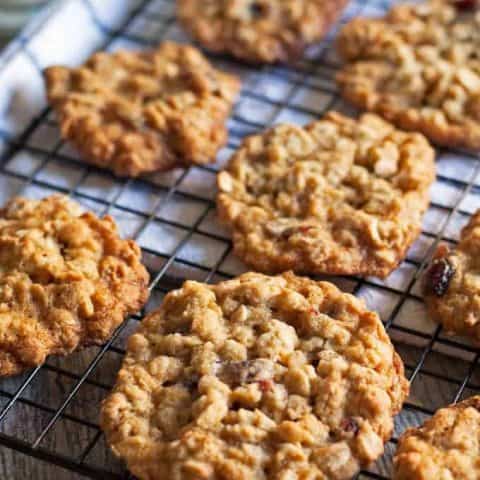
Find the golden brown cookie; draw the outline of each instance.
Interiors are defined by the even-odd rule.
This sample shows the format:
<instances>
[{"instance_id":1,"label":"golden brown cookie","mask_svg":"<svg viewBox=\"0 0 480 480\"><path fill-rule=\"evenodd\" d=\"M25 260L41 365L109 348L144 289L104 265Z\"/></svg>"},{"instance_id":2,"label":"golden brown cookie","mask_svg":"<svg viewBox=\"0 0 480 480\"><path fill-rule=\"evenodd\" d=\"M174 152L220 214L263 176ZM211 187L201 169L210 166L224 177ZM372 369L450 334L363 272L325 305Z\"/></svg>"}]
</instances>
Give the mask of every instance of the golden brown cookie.
<instances>
[{"instance_id":1,"label":"golden brown cookie","mask_svg":"<svg viewBox=\"0 0 480 480\"><path fill-rule=\"evenodd\" d=\"M435 253L431 264L424 277L424 298L432 318L441 323L447 334L460 334L465 335L480 343L480 209L472 217L466 227L462 230L459 245L454 249L450 249L445 245L440 245Z\"/></svg>"},{"instance_id":2,"label":"golden brown cookie","mask_svg":"<svg viewBox=\"0 0 480 480\"><path fill-rule=\"evenodd\" d=\"M309 478L328 480L346 480L383 453L384 443L392 434L394 416L400 409L408 391L402 363L376 314L367 310L362 301L339 290L332 284L298 277L290 273L275 277L249 273L214 286L188 281L181 289L168 294L159 310L149 315L128 342L127 354L112 394L103 403L101 423L113 451L126 461L131 472L141 480L234 480Z\"/></svg>"},{"instance_id":3,"label":"golden brown cookie","mask_svg":"<svg viewBox=\"0 0 480 480\"><path fill-rule=\"evenodd\" d=\"M143 306L147 298L148 273L141 263L141 251L135 242L120 239L112 217L100 219L91 213L81 214L80 206L63 196L52 196L39 201L15 197L0 212L0 376L17 374L28 368L42 364L49 354L65 355L80 347L104 343L129 313L134 313Z\"/></svg>"},{"instance_id":4,"label":"golden brown cookie","mask_svg":"<svg viewBox=\"0 0 480 480\"><path fill-rule=\"evenodd\" d=\"M337 78L343 96L358 107L378 113L401 128L420 132L439 145L478 150L480 145L480 8L473 1L432 0L415 4L395 5L384 18L372 19L359 18L346 25L339 35L338 48L347 63Z\"/></svg>"},{"instance_id":5,"label":"golden brown cookie","mask_svg":"<svg viewBox=\"0 0 480 480\"><path fill-rule=\"evenodd\" d=\"M211 52L229 53L238 58L251 62L271 63L293 61L300 57L307 46L321 39L328 31L348 2L348 0L177 0L177 10L179 19L188 32Z\"/></svg>"},{"instance_id":6,"label":"golden brown cookie","mask_svg":"<svg viewBox=\"0 0 480 480\"><path fill-rule=\"evenodd\" d=\"M49 102L58 115L62 136L71 142L87 162L113 171L116 175L134 177L147 172L160 171L192 164L203 164L214 161L217 152L227 141L226 121L240 86L239 79L215 69L196 48L165 41L156 50L141 52L96 53L80 68L50 67L45 71L46 85Z\"/></svg>"},{"instance_id":7,"label":"golden brown cookie","mask_svg":"<svg viewBox=\"0 0 480 480\"><path fill-rule=\"evenodd\" d=\"M479 462L480 448L479 444L480 426L480 396L476 396L457 404L441 409L421 427L410 429L400 438L397 451L394 460L394 471L393 480L478 480L480 476L480 466Z\"/></svg>"},{"instance_id":8,"label":"golden brown cookie","mask_svg":"<svg viewBox=\"0 0 480 480\"><path fill-rule=\"evenodd\" d=\"M324 118L305 127L282 125L247 139L218 177L219 193L217 200L220 218L232 229L235 252L251 267L265 273L276 273L292 269L298 273L313 274L351 274L387 276L405 256L408 248L420 233L422 216L429 203L429 188L435 177L434 152L422 135L402 132L375 115L367 114L356 120L331 111Z\"/></svg>"}]
</instances>

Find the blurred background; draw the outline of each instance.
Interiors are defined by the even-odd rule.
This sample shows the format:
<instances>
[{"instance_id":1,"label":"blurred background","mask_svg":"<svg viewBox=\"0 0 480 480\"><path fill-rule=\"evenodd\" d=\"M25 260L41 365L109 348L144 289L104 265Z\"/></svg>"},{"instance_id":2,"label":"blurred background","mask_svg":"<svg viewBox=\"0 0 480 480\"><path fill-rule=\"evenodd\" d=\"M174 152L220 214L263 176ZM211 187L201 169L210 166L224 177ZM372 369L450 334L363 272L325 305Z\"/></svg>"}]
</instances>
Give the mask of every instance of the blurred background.
<instances>
[{"instance_id":1,"label":"blurred background","mask_svg":"<svg viewBox=\"0 0 480 480\"><path fill-rule=\"evenodd\" d=\"M23 27L31 16L37 12L40 8L48 3L48 0L0 0L0 49Z\"/></svg>"}]
</instances>

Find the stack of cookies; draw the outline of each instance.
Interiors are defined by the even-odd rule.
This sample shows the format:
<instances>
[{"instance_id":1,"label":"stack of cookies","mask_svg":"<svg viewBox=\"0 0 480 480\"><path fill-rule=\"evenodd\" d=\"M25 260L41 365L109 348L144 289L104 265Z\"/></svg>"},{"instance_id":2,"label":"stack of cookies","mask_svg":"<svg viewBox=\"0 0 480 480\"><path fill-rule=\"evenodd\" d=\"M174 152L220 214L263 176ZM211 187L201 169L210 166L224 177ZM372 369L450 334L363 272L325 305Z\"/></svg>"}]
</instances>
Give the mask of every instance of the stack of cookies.
<instances>
[{"instance_id":1,"label":"stack of cookies","mask_svg":"<svg viewBox=\"0 0 480 480\"><path fill-rule=\"evenodd\" d=\"M348 480L381 456L393 432L393 417L401 410L410 388L401 362L376 312L369 311L361 300L311 276L334 274L385 277L397 268L420 233L435 173L435 152L430 143L476 150L480 149L480 12L474 1L430 0L420 4L395 6L384 18L352 20L338 35L338 50L345 62L336 79L343 97L368 112L354 119L333 111L306 126L280 125L245 139L218 177L218 217L231 230L234 252L254 271L215 285L187 281L181 289L169 292L160 308L147 316L129 340L126 356L113 391L104 402L100 420L109 444L140 480ZM81 347L106 342L126 317L142 308L149 297L148 278L137 243L120 239L113 219L82 212L74 202L55 195L39 201L14 198L0 212L0 375L12 375L42 364L49 354L66 355ZM239 79L214 67L197 48L165 41L155 51L96 53L80 68L50 67L45 72L47 96L59 120L62 136L77 149L85 161L125 178L212 162L227 139L226 123L240 88ZM250 64L292 62L309 46L322 38L347 4L347 0L177 0L179 21L206 50L231 55ZM408 430L400 440L392 477L397 480L477 480L480 419L480 396L461 403L441 410L421 428ZM457 249L439 245L425 274L425 298L431 315L450 332L480 339L480 210L463 230Z\"/></svg>"}]
</instances>

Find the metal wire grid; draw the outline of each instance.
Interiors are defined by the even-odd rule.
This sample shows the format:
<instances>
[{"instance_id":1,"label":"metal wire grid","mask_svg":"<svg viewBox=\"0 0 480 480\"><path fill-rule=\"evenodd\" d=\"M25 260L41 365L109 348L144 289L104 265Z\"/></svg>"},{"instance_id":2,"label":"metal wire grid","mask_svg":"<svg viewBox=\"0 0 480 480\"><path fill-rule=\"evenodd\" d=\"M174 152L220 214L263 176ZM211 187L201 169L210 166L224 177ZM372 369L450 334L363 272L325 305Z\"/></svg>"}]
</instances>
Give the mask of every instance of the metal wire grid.
<instances>
[{"instance_id":1,"label":"metal wire grid","mask_svg":"<svg viewBox=\"0 0 480 480\"><path fill-rule=\"evenodd\" d=\"M140 241L146 263L152 274L150 288L152 296L146 311L157 305L164 294L188 278L210 282L232 277L238 266L232 256L228 236L212 222L215 208L211 187L218 166L194 167L168 175L121 181L80 161L56 136L57 126L50 111L46 109L15 139L4 137L5 148L0 159L0 178L9 194L46 195L53 191L67 194L101 214L112 213L130 236ZM444 337L440 327L416 328L408 319L421 305L418 281L431 253L440 240L454 242L459 218L464 223L475 207L480 206L480 163L478 157L460 152L439 150L441 168L438 177L439 193L433 202L429 212L437 226L436 230L424 229L418 250L411 252L401 268L404 276L385 282L369 279L340 277L333 280L345 289L370 300L374 295L379 309L387 296L392 307L381 314L386 326L405 362L412 385L412 397L398 418L395 438L387 445L386 454L375 466L359 474L358 478L387 479L390 471L390 458L399 433L407 426L419 423L442 405L480 391L480 376L477 371L479 353L474 347L458 339ZM104 346L76 354L69 358L53 359L25 375L0 383L0 444L92 478L121 479L130 477L109 455L97 423L98 402L110 390L124 351L124 341L143 312L123 324ZM286 118L305 121L318 117L331 108L344 109L331 80L336 64L326 41L311 57L294 68L266 67L256 70L216 56L213 61L248 78L231 121L229 145L220 156L220 165L245 135L265 128ZM100 28L108 34L106 49L132 43L136 46L153 44L161 38L177 36L170 0L143 0L120 29L111 32L97 21ZM390 3L377 0L358 0L351 4L342 21L357 14L385 10ZM41 420L32 437L18 429L18 419L40 413ZM79 445L63 444L64 437L55 439L60 425L81 432ZM279 84L273 95L262 88L265 80ZM165 247L162 234L175 232L175 241ZM54 388L60 392L60 402L51 403ZM152 228L155 241L141 239ZM448 166L462 160L463 171ZM198 252L209 261L194 260ZM29 55L25 39L21 48ZM458 357L453 363L445 353ZM255 118L243 113L254 110ZM408 303L416 308L405 308Z\"/></svg>"}]
</instances>

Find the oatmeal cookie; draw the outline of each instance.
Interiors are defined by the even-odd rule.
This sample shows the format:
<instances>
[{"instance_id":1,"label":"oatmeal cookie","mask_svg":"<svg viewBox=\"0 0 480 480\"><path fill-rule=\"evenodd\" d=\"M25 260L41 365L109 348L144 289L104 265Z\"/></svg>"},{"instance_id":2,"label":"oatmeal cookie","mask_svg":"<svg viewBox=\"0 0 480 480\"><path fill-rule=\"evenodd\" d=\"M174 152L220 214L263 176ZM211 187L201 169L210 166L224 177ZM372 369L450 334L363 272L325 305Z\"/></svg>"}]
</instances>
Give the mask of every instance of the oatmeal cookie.
<instances>
[{"instance_id":1,"label":"oatmeal cookie","mask_svg":"<svg viewBox=\"0 0 480 480\"><path fill-rule=\"evenodd\" d=\"M431 264L424 277L424 298L432 318L441 323L448 334L463 334L480 343L480 210L478 210L466 227L462 230L460 242L455 249L450 249L445 245L440 245L435 253Z\"/></svg>"},{"instance_id":2,"label":"oatmeal cookie","mask_svg":"<svg viewBox=\"0 0 480 480\"><path fill-rule=\"evenodd\" d=\"M17 374L28 368L42 364L49 354L66 355L77 348L106 341L125 317L141 308L147 299L148 273L141 263L140 248L132 241L121 240L111 216L100 219L91 213L81 213L80 206L63 196L52 196L39 201L15 197L0 212L0 376Z\"/></svg>"},{"instance_id":3,"label":"oatmeal cookie","mask_svg":"<svg viewBox=\"0 0 480 480\"><path fill-rule=\"evenodd\" d=\"M480 429L480 396L476 396L457 404L441 409L421 427L409 429L400 439L394 461L394 480L476 480L480 478L479 460L480 450L478 441Z\"/></svg>"},{"instance_id":4,"label":"oatmeal cookie","mask_svg":"<svg viewBox=\"0 0 480 480\"><path fill-rule=\"evenodd\" d=\"M371 113L354 120L331 111L322 119L303 128L289 125L280 125L260 135L250 137L232 158L226 170L218 175L219 194L217 200L221 220L231 227L235 252L250 266L265 273L275 273L291 269L304 274L353 274L387 276L405 256L407 250L420 233L422 216L429 203L429 187L435 178L434 151L422 135L401 132Z\"/></svg>"},{"instance_id":5,"label":"oatmeal cookie","mask_svg":"<svg viewBox=\"0 0 480 480\"><path fill-rule=\"evenodd\" d=\"M328 31L345 7L349 0L177 0L178 17L188 32L210 51L222 53L226 52L249 62L262 63L286 62L298 59L308 45L320 40Z\"/></svg>"},{"instance_id":6,"label":"oatmeal cookie","mask_svg":"<svg viewBox=\"0 0 480 480\"><path fill-rule=\"evenodd\" d=\"M275 277L249 273L214 286L188 281L181 289L168 294L159 310L149 315L128 342L127 354L113 391L103 404L101 424L115 453L125 459L131 472L141 480L233 480L311 478L327 480L348 480L363 466L375 460L384 451L384 443L392 434L394 416L400 409L408 391L402 363L376 314L367 310L363 302L326 282L317 282L288 273Z\"/></svg>"},{"instance_id":7,"label":"oatmeal cookie","mask_svg":"<svg viewBox=\"0 0 480 480\"><path fill-rule=\"evenodd\" d=\"M83 66L76 68L56 66L48 68L45 72L46 83L49 102L58 115L62 136L71 142L87 162L113 171L116 175L134 177L146 172L159 171L192 164L204 164L215 160L216 152L226 143L227 135L225 124L240 85L239 80L235 77L215 69L197 49L165 41L154 51L138 52L120 51L112 54L103 52L94 54Z\"/></svg>"},{"instance_id":8,"label":"oatmeal cookie","mask_svg":"<svg viewBox=\"0 0 480 480\"><path fill-rule=\"evenodd\" d=\"M337 76L339 86L344 97L358 107L378 113L401 128L421 132L438 145L476 150L480 149L480 8L475 7L475 2L453 2L449 0L432 0L427 2L394 6L384 19L356 19L345 26L339 36L338 47L347 64Z\"/></svg>"}]
</instances>

